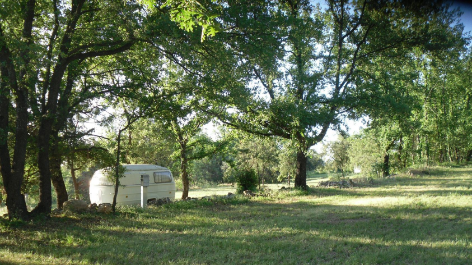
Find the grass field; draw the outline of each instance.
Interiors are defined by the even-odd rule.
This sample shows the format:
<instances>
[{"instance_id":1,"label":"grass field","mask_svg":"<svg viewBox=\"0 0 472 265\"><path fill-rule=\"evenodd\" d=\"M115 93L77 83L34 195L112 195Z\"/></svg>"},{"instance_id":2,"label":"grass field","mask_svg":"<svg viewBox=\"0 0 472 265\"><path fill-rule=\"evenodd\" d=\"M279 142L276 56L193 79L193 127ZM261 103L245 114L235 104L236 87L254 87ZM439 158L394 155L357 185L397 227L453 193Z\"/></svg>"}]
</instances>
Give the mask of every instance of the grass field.
<instances>
[{"instance_id":1,"label":"grass field","mask_svg":"<svg viewBox=\"0 0 472 265\"><path fill-rule=\"evenodd\" d=\"M430 175L412 178L404 176L374 182L373 186L346 189L328 188L313 188L306 193L297 190L276 192L272 196L248 199L241 197L231 200L178 202L157 208L122 208L117 215L99 215L54 216L48 221L39 219L28 223L2 221L0 225L0 264L472 264L472 168L435 168Z\"/></svg>"},{"instance_id":2,"label":"grass field","mask_svg":"<svg viewBox=\"0 0 472 265\"><path fill-rule=\"evenodd\" d=\"M227 195L229 192L234 193L236 192L236 186L228 184L223 184L216 186L212 187L198 188L197 189L191 188L189 192L189 197L193 197L200 198L205 196L220 195ZM308 172L307 183L308 186L317 186L320 181L328 179L328 174L322 173L321 174L312 172ZM275 190L279 190L283 187L287 188L291 187L292 189L294 186L293 179L289 186L288 183L266 184L262 185L262 189ZM175 198L180 199L182 195L182 191L177 189Z\"/></svg>"}]
</instances>

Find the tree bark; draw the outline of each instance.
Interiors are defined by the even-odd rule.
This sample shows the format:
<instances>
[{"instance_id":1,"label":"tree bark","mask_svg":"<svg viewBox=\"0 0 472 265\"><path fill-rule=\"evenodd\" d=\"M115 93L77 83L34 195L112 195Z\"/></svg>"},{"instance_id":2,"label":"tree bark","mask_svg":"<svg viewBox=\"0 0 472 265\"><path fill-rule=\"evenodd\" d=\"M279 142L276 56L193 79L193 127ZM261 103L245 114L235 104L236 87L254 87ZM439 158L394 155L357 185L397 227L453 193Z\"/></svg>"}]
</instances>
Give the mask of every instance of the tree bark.
<instances>
[{"instance_id":1,"label":"tree bark","mask_svg":"<svg viewBox=\"0 0 472 265\"><path fill-rule=\"evenodd\" d=\"M180 153L181 165L180 169L183 186L182 200L186 199L188 197L189 189L188 165L188 161L186 153L187 151L187 143L184 139L180 144L181 148Z\"/></svg>"},{"instance_id":2,"label":"tree bark","mask_svg":"<svg viewBox=\"0 0 472 265\"><path fill-rule=\"evenodd\" d=\"M52 204L51 191L51 179L52 179L49 160L50 152L50 142L57 112L59 95L63 77L68 65L73 61L68 56L73 34L75 30L78 20L82 14L81 10L84 4L85 0L72 1L72 6L65 33L61 42L60 49L61 53L59 57L50 81L47 103L43 108L40 123L37 147L38 145L38 165L40 176L39 182L40 194L38 206L33 210L33 214L50 214Z\"/></svg>"},{"instance_id":3,"label":"tree bark","mask_svg":"<svg viewBox=\"0 0 472 265\"><path fill-rule=\"evenodd\" d=\"M52 192L50 164L49 158L50 158L50 142L51 131L53 119L49 118L43 118L40 126L37 145L39 150L38 152L38 156L39 182L39 203L32 212L33 215L44 214L49 215L51 211L52 201L51 192Z\"/></svg>"},{"instance_id":4,"label":"tree bark","mask_svg":"<svg viewBox=\"0 0 472 265\"><path fill-rule=\"evenodd\" d=\"M11 167L3 164L10 165L10 161L2 158L2 176L4 173L3 167L7 166L8 173L4 176L4 183L7 194L7 198L6 202L10 219L14 218L27 219L29 218L24 197L21 193L21 187L23 182L26 159L27 137L28 137L27 126L28 122L27 97L27 91L19 91L16 102L16 114L17 120L16 120L15 143L13 161ZM2 153L9 153L8 147L5 145L5 150L1 150Z\"/></svg>"},{"instance_id":5,"label":"tree bark","mask_svg":"<svg viewBox=\"0 0 472 265\"><path fill-rule=\"evenodd\" d=\"M52 124L51 137L52 143L50 151L50 158L49 158L51 169L51 179L55 192L56 192L57 206L58 209L62 209L64 202L68 200L68 195L67 191L62 174L61 167L63 160L63 154L59 147L60 140L59 135L59 131L62 131L66 126L70 107L68 101L73 87L75 75L72 72L69 65L69 67L66 84L64 91L63 90L58 103L58 109L56 117L56 122Z\"/></svg>"},{"instance_id":6,"label":"tree bark","mask_svg":"<svg viewBox=\"0 0 472 265\"><path fill-rule=\"evenodd\" d=\"M296 172L295 181L295 188L307 189L306 179L306 175L307 159L305 151L299 149L297 152Z\"/></svg>"},{"instance_id":7,"label":"tree bark","mask_svg":"<svg viewBox=\"0 0 472 265\"><path fill-rule=\"evenodd\" d=\"M117 196L118 194L120 182L119 177L120 156L121 154L121 135L123 130L119 130L117 138L117 152L115 168L115 178L114 193L112 205L112 212L115 213L116 211Z\"/></svg>"},{"instance_id":8,"label":"tree bark","mask_svg":"<svg viewBox=\"0 0 472 265\"><path fill-rule=\"evenodd\" d=\"M64 58L59 58L60 62L56 66L51 80L48 97L48 101L45 107L42 111L42 116L40 120L40 125L39 129L37 147L38 145L38 167L40 176L39 181L40 196L38 206L33 210L33 214L50 214L52 204L51 191L52 191L51 182L52 178L50 161L50 140L53 140L53 129L56 119L58 104L58 98L62 79L64 75L67 65Z\"/></svg>"},{"instance_id":9,"label":"tree bark","mask_svg":"<svg viewBox=\"0 0 472 265\"><path fill-rule=\"evenodd\" d=\"M29 217L24 196L21 192L21 187L24 176L24 170L26 162L26 152L28 132L27 133L28 115L28 98L26 89L23 87L18 87L16 80L16 74L9 55L6 62L10 67L6 66L1 68L2 80L0 95L0 128L1 132L0 139L0 164L4 187L7 194L6 204L8 212L9 219L17 218L25 220ZM11 164L10 151L8 145L8 132L10 132L9 119L9 110L10 106L9 95L12 88L16 95L15 101L16 107L16 121L15 140L13 156L13 160ZM4 56L7 51L2 38L0 45L0 55ZM3 34L0 27L0 35L4 35ZM5 80L9 80L9 85Z\"/></svg>"},{"instance_id":10,"label":"tree bark","mask_svg":"<svg viewBox=\"0 0 472 265\"><path fill-rule=\"evenodd\" d=\"M396 139L393 139L388 145L385 149L384 160L382 167L382 176L385 177L389 176L390 174L389 170L390 168L390 162L389 164L390 157L389 153L388 153L390 149L394 146Z\"/></svg>"},{"instance_id":11,"label":"tree bark","mask_svg":"<svg viewBox=\"0 0 472 265\"><path fill-rule=\"evenodd\" d=\"M24 164L26 153L26 148L19 150L17 149L18 144L15 145L15 156L16 160L13 161L13 168L10 161L10 154L8 146L9 116L9 108L10 106L5 82L4 75L6 73L4 68L2 66L2 84L0 84L0 167L5 191L7 194L6 204L8 212L9 219L18 218L24 220L28 219L28 213L24 196L21 192L21 187L24 174L24 165L22 168L20 164ZM23 150L25 151L20 153L17 152ZM17 129L18 125L19 120L17 120ZM26 142L26 138L22 141Z\"/></svg>"},{"instance_id":12,"label":"tree bark","mask_svg":"<svg viewBox=\"0 0 472 265\"><path fill-rule=\"evenodd\" d=\"M27 130L28 120L28 89L26 79L29 68L29 52L26 48L20 55L21 62L19 72L16 71L13 56L7 45L2 28L0 23L0 70L1 74L0 93L0 164L4 187L7 197L6 204L10 220L16 218L24 220L28 219L29 217L24 196L21 192L21 187L23 180L26 161L26 152L28 132ZM25 18L22 37L27 40L25 44L29 46L31 43L32 24L34 19L34 12L35 0L30 0L27 4L25 14ZM11 160L8 138L8 133L11 131L9 121L10 97L11 93L15 95L16 118L14 143L13 152L13 159Z\"/></svg>"},{"instance_id":13,"label":"tree bark","mask_svg":"<svg viewBox=\"0 0 472 265\"><path fill-rule=\"evenodd\" d=\"M469 150L467 153L466 157L466 161L469 162L471 161L472 155L472 150Z\"/></svg>"},{"instance_id":14,"label":"tree bark","mask_svg":"<svg viewBox=\"0 0 472 265\"><path fill-rule=\"evenodd\" d=\"M401 136L399 140L398 155L399 164L401 167L402 168L406 168L406 159L403 159L403 137Z\"/></svg>"},{"instance_id":15,"label":"tree bark","mask_svg":"<svg viewBox=\"0 0 472 265\"><path fill-rule=\"evenodd\" d=\"M63 161L62 157L59 150L59 143L57 140L53 142L51 149L51 157L50 161L51 169L51 179L55 192L56 192L57 206L58 209L62 209L64 202L68 200L68 195L66 187L64 181L61 169L61 165ZM57 139L57 133L54 133L56 137L54 138Z\"/></svg>"},{"instance_id":16,"label":"tree bark","mask_svg":"<svg viewBox=\"0 0 472 265\"><path fill-rule=\"evenodd\" d=\"M75 198L76 200L80 199L79 192L80 194L79 188L79 184L77 180L76 174L75 174L77 169L74 166L73 158L68 161L69 167L70 165L70 169L71 177L73 182L74 188Z\"/></svg>"},{"instance_id":17,"label":"tree bark","mask_svg":"<svg viewBox=\"0 0 472 265\"><path fill-rule=\"evenodd\" d=\"M389 162L390 155L389 154L385 154L384 156L384 160L382 168L382 173L384 178L389 176L390 175L389 171L390 167Z\"/></svg>"}]
</instances>

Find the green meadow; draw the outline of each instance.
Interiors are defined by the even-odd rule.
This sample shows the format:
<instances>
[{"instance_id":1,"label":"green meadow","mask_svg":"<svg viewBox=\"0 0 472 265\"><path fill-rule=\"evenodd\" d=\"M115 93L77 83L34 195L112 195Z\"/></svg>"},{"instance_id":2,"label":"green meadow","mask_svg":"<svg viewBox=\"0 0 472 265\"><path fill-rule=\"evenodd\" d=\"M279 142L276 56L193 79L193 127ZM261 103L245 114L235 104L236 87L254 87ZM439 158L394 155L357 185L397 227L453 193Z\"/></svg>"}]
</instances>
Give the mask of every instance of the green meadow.
<instances>
[{"instance_id":1,"label":"green meadow","mask_svg":"<svg viewBox=\"0 0 472 265\"><path fill-rule=\"evenodd\" d=\"M94 214L52 216L49 220L39 218L29 222L7 222L4 218L0 225L0 264L472 264L472 168L451 168L439 167L432 169L430 175L414 177L399 175L393 178L375 180L372 185L344 189L312 187L307 192L296 190L271 191L269 196L249 198L241 196L231 199L183 201L159 207L139 208L120 208L116 215Z\"/></svg>"}]
</instances>

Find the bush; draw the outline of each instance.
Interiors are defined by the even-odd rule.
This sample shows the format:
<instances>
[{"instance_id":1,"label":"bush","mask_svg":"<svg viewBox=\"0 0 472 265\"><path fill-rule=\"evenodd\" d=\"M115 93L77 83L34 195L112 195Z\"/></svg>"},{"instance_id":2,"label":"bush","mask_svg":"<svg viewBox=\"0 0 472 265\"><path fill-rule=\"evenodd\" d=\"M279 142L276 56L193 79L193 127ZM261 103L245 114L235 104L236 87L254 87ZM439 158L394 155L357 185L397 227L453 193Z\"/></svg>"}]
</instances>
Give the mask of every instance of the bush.
<instances>
[{"instance_id":1,"label":"bush","mask_svg":"<svg viewBox=\"0 0 472 265\"><path fill-rule=\"evenodd\" d=\"M256 172L253 170L247 169L237 173L236 178L237 184L237 188L236 192L239 194L243 193L244 190L256 191L257 186L258 182L258 178Z\"/></svg>"}]
</instances>

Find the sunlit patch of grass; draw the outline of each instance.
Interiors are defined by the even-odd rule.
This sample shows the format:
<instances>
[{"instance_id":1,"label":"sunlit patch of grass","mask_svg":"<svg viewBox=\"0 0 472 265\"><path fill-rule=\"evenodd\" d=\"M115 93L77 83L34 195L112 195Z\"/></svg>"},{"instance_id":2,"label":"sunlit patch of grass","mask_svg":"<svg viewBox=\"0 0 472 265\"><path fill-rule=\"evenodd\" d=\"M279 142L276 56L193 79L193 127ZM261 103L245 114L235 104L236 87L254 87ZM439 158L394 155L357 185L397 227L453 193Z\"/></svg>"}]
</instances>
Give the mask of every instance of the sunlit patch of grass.
<instances>
[{"instance_id":1,"label":"sunlit patch of grass","mask_svg":"<svg viewBox=\"0 0 472 265\"><path fill-rule=\"evenodd\" d=\"M236 193L236 186L226 185L215 185L213 186L209 186L202 188L191 188L189 192L189 197L197 197L197 198L201 197L217 195L226 195L229 193ZM182 191L176 191L175 199L180 199L182 195Z\"/></svg>"}]
</instances>

